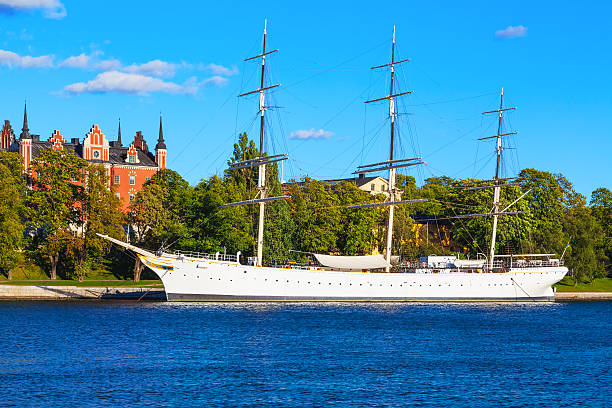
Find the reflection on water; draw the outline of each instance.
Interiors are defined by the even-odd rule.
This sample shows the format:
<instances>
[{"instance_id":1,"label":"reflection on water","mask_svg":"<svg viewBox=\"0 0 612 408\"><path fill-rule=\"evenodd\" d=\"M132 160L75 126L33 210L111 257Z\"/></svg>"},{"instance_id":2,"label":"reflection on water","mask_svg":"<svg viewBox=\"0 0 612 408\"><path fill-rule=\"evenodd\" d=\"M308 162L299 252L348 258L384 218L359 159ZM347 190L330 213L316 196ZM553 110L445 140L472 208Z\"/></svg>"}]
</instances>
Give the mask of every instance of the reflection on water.
<instances>
[{"instance_id":1,"label":"reflection on water","mask_svg":"<svg viewBox=\"0 0 612 408\"><path fill-rule=\"evenodd\" d=\"M216 406L220 407L321 406L353 407L376 406L514 407L519 406L609 406L612 399L612 376L608 357L612 351L612 302L552 304L388 304L308 303L298 304L186 303L0 302L0 330L3 350L0 356L0 386L4 391L1 405L32 406Z\"/></svg>"}]
</instances>

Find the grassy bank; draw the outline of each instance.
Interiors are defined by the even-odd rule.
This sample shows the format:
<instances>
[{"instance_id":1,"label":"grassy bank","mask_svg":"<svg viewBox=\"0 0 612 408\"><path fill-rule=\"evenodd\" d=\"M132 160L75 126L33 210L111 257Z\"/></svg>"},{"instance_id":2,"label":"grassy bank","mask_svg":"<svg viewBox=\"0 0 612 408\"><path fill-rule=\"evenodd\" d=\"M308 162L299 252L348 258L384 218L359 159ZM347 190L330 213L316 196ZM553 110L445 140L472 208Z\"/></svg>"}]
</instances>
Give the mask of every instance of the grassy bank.
<instances>
[{"instance_id":1,"label":"grassy bank","mask_svg":"<svg viewBox=\"0 0 612 408\"><path fill-rule=\"evenodd\" d=\"M575 288L573 278L567 276L555 286L558 292L612 292L612 279L608 278L595 279L592 283L583 282L579 282Z\"/></svg>"},{"instance_id":2,"label":"grassy bank","mask_svg":"<svg viewBox=\"0 0 612 408\"><path fill-rule=\"evenodd\" d=\"M160 280L141 280L140 282L136 283L130 280L87 280L80 282L77 280L53 280L49 279L37 280L8 280L4 279L0 281L0 285L4 284L7 285L34 286L67 286L90 287L157 287L162 288L163 286Z\"/></svg>"}]
</instances>

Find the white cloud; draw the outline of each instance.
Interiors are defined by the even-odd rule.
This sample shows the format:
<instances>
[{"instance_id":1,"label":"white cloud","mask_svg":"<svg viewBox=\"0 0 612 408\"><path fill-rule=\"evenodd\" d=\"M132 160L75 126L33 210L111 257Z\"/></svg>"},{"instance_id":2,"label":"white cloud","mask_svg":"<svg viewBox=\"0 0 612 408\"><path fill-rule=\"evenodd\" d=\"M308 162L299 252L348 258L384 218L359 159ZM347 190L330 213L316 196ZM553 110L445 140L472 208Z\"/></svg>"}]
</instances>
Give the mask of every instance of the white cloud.
<instances>
[{"instance_id":1,"label":"white cloud","mask_svg":"<svg viewBox=\"0 0 612 408\"><path fill-rule=\"evenodd\" d=\"M170 63L156 59L143 64L133 64L124 68L123 67L123 71L130 73L146 75L158 77L173 77L178 67L177 64Z\"/></svg>"},{"instance_id":2,"label":"white cloud","mask_svg":"<svg viewBox=\"0 0 612 408\"><path fill-rule=\"evenodd\" d=\"M309 130L299 130L295 131L290 134L289 139L327 139L334 135L335 133L321 129L318 130L312 129Z\"/></svg>"},{"instance_id":3,"label":"white cloud","mask_svg":"<svg viewBox=\"0 0 612 408\"><path fill-rule=\"evenodd\" d=\"M192 80L188 80L183 86L172 82L167 82L157 78L139 74L126 73L117 71L108 71L97 75L92 81L76 83L64 87L64 92L70 94L93 93L107 93L112 92L132 94L147 94L153 92L160 92L178 94L192 94L196 92L198 87Z\"/></svg>"},{"instance_id":4,"label":"white cloud","mask_svg":"<svg viewBox=\"0 0 612 408\"><path fill-rule=\"evenodd\" d=\"M60 66L64 67L77 68L89 68L90 63L91 61L91 57L83 53L77 56L72 56L63 61Z\"/></svg>"},{"instance_id":5,"label":"white cloud","mask_svg":"<svg viewBox=\"0 0 612 408\"><path fill-rule=\"evenodd\" d=\"M115 59L99 60L93 56L92 56L83 53L77 56L72 56L66 59L61 63L60 63L59 67L77 68L84 69L95 69L105 71L118 69L121 65L120 61Z\"/></svg>"},{"instance_id":6,"label":"white cloud","mask_svg":"<svg viewBox=\"0 0 612 408\"><path fill-rule=\"evenodd\" d=\"M222 86L224 85L228 82L228 78L216 75L206 79L199 84L203 86L208 85Z\"/></svg>"},{"instance_id":7,"label":"white cloud","mask_svg":"<svg viewBox=\"0 0 612 408\"><path fill-rule=\"evenodd\" d=\"M53 55L45 55L36 57L30 56L21 56L14 52L0 49L0 65L3 65L11 67L30 68L49 67L53 67Z\"/></svg>"},{"instance_id":8,"label":"white cloud","mask_svg":"<svg viewBox=\"0 0 612 408\"><path fill-rule=\"evenodd\" d=\"M505 29L501 30L497 30L495 33L495 37L498 39L510 39L527 36L528 28L522 25L516 26L509 26Z\"/></svg>"},{"instance_id":9,"label":"white cloud","mask_svg":"<svg viewBox=\"0 0 612 408\"><path fill-rule=\"evenodd\" d=\"M207 65L202 68L208 70L214 75L229 76L237 75L239 71L237 67L233 65L231 69L222 65L211 63Z\"/></svg>"},{"instance_id":10,"label":"white cloud","mask_svg":"<svg viewBox=\"0 0 612 408\"><path fill-rule=\"evenodd\" d=\"M60 0L0 0L0 12L11 13L33 10L42 10L46 18L60 19L66 16L66 9Z\"/></svg>"},{"instance_id":11,"label":"white cloud","mask_svg":"<svg viewBox=\"0 0 612 408\"><path fill-rule=\"evenodd\" d=\"M115 70L121 67L121 63L119 60L115 59L109 59L105 60L102 60L94 63L93 67L94 69L98 69L104 71Z\"/></svg>"}]
</instances>

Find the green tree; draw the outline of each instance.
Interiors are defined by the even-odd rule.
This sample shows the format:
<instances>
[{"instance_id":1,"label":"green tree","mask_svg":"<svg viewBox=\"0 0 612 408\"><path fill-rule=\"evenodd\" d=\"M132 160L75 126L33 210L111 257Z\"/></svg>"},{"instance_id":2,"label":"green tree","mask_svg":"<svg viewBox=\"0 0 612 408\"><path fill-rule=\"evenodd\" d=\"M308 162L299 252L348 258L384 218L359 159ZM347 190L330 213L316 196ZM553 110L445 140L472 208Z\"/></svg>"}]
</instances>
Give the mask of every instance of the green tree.
<instances>
[{"instance_id":1,"label":"green tree","mask_svg":"<svg viewBox=\"0 0 612 408\"><path fill-rule=\"evenodd\" d=\"M133 228L131 236L136 243L153 250L165 249L176 244L181 247L181 241L187 239L189 218L191 213L193 190L185 180L175 171L169 169L165 169L157 172L143 187L136 195L128 210L128 222ZM134 269L134 280L139 281L143 267L138 257Z\"/></svg>"},{"instance_id":2,"label":"green tree","mask_svg":"<svg viewBox=\"0 0 612 408\"><path fill-rule=\"evenodd\" d=\"M340 205L337 197L331 193L324 183L306 177L301 184L292 184L289 189L291 197L291 203L295 227L292 241L298 250L309 252L326 252L331 253L339 251L338 242L341 226Z\"/></svg>"},{"instance_id":3,"label":"green tree","mask_svg":"<svg viewBox=\"0 0 612 408\"><path fill-rule=\"evenodd\" d=\"M36 158L32 161L31 170L33 181L33 188L28 200L28 205L32 211L33 217L32 222L39 232L36 245L49 261L51 279L57 279L57 267L61 251L74 241L77 232L82 223L82 213L80 204L83 200L83 185L82 181L87 163L81 158L69 151L46 149Z\"/></svg>"},{"instance_id":4,"label":"green tree","mask_svg":"<svg viewBox=\"0 0 612 408\"><path fill-rule=\"evenodd\" d=\"M340 207L339 214L340 227L337 231L337 241L336 246L342 254L351 255L360 255L369 254L375 249L379 250L381 242L380 237L382 234L382 224L386 218L382 215L388 211L377 208L346 209L341 207L352 205L363 204L377 201L372 195L359 189L354 182L343 182L336 185L331 192L334 197L334 201L338 203ZM385 195L379 194L378 199L383 200Z\"/></svg>"},{"instance_id":5,"label":"green tree","mask_svg":"<svg viewBox=\"0 0 612 408\"><path fill-rule=\"evenodd\" d=\"M78 236L78 257L77 274L80 281L84 279L86 273L93 268L109 264L109 254L112 247L109 242L99 237L98 233L120 238L122 234L120 226L124 218L121 208L121 201L115 194L108 175L107 170L103 165L89 164L85 170L86 174L82 198L80 204L82 215L81 230Z\"/></svg>"},{"instance_id":6,"label":"green tree","mask_svg":"<svg viewBox=\"0 0 612 408\"><path fill-rule=\"evenodd\" d=\"M600 225L592 214L590 209L585 205L585 199L576 202L573 207L568 210L563 222L565 231L571 238L571 245L566 254L566 264L573 272L575 287L579 281L585 281L591 282L596 278L605 276L603 264L603 257L602 244L604 237L603 231Z\"/></svg>"},{"instance_id":7,"label":"green tree","mask_svg":"<svg viewBox=\"0 0 612 408\"><path fill-rule=\"evenodd\" d=\"M24 225L22 221L25 215L25 184L23 174L23 160L18 154L0 151L0 185L0 200L3 204L0 207L0 272L6 273L9 280L12 279L12 271L21 258L19 252L23 246Z\"/></svg>"},{"instance_id":8,"label":"green tree","mask_svg":"<svg viewBox=\"0 0 612 408\"><path fill-rule=\"evenodd\" d=\"M612 191L606 188L599 188L592 192L590 203L592 214L602 228L604 237L603 235L602 249L605 256L604 261L606 266L605 267L608 275L612 274Z\"/></svg>"}]
</instances>

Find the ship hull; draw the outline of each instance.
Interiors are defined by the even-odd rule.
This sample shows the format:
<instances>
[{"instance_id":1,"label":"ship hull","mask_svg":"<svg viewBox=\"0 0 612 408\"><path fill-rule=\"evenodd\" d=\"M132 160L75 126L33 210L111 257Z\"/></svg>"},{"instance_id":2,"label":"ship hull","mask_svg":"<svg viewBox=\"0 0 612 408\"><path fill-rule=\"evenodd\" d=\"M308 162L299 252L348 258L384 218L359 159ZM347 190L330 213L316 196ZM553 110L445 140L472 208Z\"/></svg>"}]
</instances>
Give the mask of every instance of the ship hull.
<instances>
[{"instance_id":1,"label":"ship hull","mask_svg":"<svg viewBox=\"0 0 612 408\"><path fill-rule=\"evenodd\" d=\"M523 268L500 273L470 273L442 269L432 273L423 272L411 273L376 273L348 272L313 269L297 269L249 266L233 262L182 258L141 256L142 261L159 276L163 283L169 301L233 302L546 302L555 301L552 285L562 279L568 271L564 266Z\"/></svg>"}]
</instances>

